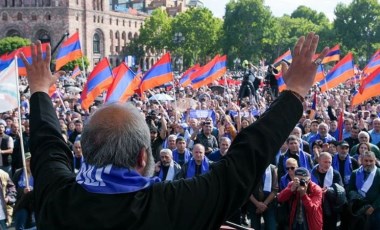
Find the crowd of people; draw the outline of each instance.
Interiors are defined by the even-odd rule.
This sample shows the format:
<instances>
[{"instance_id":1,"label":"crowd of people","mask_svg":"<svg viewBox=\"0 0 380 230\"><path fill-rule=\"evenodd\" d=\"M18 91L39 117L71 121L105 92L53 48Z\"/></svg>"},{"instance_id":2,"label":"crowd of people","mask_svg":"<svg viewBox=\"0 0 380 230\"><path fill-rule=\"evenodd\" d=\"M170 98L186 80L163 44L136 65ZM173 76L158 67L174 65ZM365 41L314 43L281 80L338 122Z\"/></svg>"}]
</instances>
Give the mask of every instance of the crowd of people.
<instances>
[{"instance_id":1,"label":"crowd of people","mask_svg":"<svg viewBox=\"0 0 380 230\"><path fill-rule=\"evenodd\" d=\"M275 150L278 153L269 159L271 164L262 171L247 197L245 204L238 206L229 216L229 220L237 224L248 225L255 229L261 229L263 224L266 229L330 229L356 229L364 226L369 229L376 229L376 224L380 219L380 172L378 168L380 159L380 105L377 97L356 108L350 106L350 97L356 86L355 80L351 80L322 94L319 90L318 85L314 85L302 99L303 112L301 117L282 146ZM247 141L242 138L256 120L262 120L273 101L289 91L278 94L272 72L268 72L260 86L254 87L254 97L239 98L240 85L227 83L236 75L233 70L224 75L226 85L219 87L209 86L194 90L190 87L181 87L177 78L170 87L157 88L143 94L131 97L130 102L137 110L137 116L144 117L150 134L150 144L145 148L151 148L154 164L154 174L162 181L178 181L182 179L198 177L212 171L221 171L218 162L223 162L227 155L235 152L230 150L231 144L240 151L251 151L255 148L271 149L276 146L278 136L255 136L255 147L244 149ZM2 206L0 210L0 224L4 228L11 223L13 217L17 230L35 226L34 209L40 210L43 202L32 196L34 181L29 165L31 156L35 153L29 147L30 132L29 123L31 108L29 100L32 94L25 91L21 96L20 109L2 113L0 118L1 168L5 176L1 176ZM80 92L70 91L76 87L81 88L85 80L84 76L71 79L69 74L60 76L57 82L58 90L50 99L59 124L59 132L70 151L67 155L69 168L79 177L83 177L83 184L90 169L86 154L82 154L82 145L94 145L91 151L97 151L94 147L103 141L84 133L96 117L98 123L93 126L102 132L102 139L108 139L110 128L121 120L116 115L103 111L103 98L99 97L88 110L83 110L80 105ZM281 111L259 128L283 130L289 126ZM164 93L173 97L175 101L162 101L152 100L151 95ZM21 154L21 137L23 140L27 174L30 178L26 184ZM343 128L340 132L338 119L342 112L344 116ZM28 85L28 81L21 77L22 91ZM91 116L101 110L106 113L104 117ZM254 162L256 168L270 162ZM263 130L261 132L267 134L276 130ZM104 156L102 160L109 162L113 161ZM120 143L115 143L116 147L125 146ZM225 209L231 211L231 206L226 205ZM43 156L35 159L42 162ZM217 194L202 194L206 196L213 196ZM207 199L202 199L204 203L207 207ZM20 116L22 127L18 125ZM44 132L44 127L40 127L40 132ZM282 105L291 108L295 105ZM136 131L136 138L141 134ZM275 146L269 147L272 141ZM92 163L98 159L91 159Z\"/></svg>"}]
</instances>

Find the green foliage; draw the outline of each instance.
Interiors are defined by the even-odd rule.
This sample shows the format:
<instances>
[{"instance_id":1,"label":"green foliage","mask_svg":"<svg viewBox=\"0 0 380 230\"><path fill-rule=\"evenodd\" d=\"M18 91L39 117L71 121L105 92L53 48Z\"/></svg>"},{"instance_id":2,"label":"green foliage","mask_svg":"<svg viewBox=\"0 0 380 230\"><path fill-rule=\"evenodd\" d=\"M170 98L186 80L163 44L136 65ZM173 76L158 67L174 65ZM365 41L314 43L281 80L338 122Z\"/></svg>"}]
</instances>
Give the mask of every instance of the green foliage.
<instances>
[{"instance_id":1,"label":"green foliage","mask_svg":"<svg viewBox=\"0 0 380 230\"><path fill-rule=\"evenodd\" d=\"M208 58L211 58L218 53L220 53L220 40L222 33L222 20L217 18L213 17L212 12L206 8L192 8L178 15L173 19L171 30L171 41L168 47L174 55L179 55L184 57L184 66L187 67L197 62L204 64ZM174 39L175 33L181 33L184 39L181 43Z\"/></svg>"},{"instance_id":2,"label":"green foliage","mask_svg":"<svg viewBox=\"0 0 380 230\"><path fill-rule=\"evenodd\" d=\"M76 67L74 66L79 66L79 67L83 72L83 69L82 58L79 58L75 60L68 63L64 66L61 69L65 71L71 71ZM84 55L83 60L84 64L86 71L90 63L86 55L85 57Z\"/></svg>"},{"instance_id":3,"label":"green foliage","mask_svg":"<svg viewBox=\"0 0 380 230\"><path fill-rule=\"evenodd\" d=\"M354 0L350 5L338 4L335 10L336 18L334 22L334 26L336 35L349 50L345 51L354 51L364 56L368 59L379 45L378 41L380 40L380 4L375 0Z\"/></svg>"},{"instance_id":4,"label":"green foliage","mask_svg":"<svg viewBox=\"0 0 380 230\"><path fill-rule=\"evenodd\" d=\"M325 25L329 24L329 20L324 13L319 13L316 11L311 9L311 8L304 6L300 6L291 14L291 18L301 18L306 19L317 25Z\"/></svg>"},{"instance_id":5,"label":"green foliage","mask_svg":"<svg viewBox=\"0 0 380 230\"><path fill-rule=\"evenodd\" d=\"M127 44L125 51L122 56L125 56L130 55L135 56L136 60L136 64L140 65L143 63L140 63L141 58L144 57L145 53L144 49L144 45L139 43L139 40L137 39L132 39L129 44Z\"/></svg>"},{"instance_id":6,"label":"green foliage","mask_svg":"<svg viewBox=\"0 0 380 230\"><path fill-rule=\"evenodd\" d=\"M29 39L25 39L20 37L6 37L2 39L0 39L0 55L10 52L19 48L30 44L31 43Z\"/></svg>"}]
</instances>

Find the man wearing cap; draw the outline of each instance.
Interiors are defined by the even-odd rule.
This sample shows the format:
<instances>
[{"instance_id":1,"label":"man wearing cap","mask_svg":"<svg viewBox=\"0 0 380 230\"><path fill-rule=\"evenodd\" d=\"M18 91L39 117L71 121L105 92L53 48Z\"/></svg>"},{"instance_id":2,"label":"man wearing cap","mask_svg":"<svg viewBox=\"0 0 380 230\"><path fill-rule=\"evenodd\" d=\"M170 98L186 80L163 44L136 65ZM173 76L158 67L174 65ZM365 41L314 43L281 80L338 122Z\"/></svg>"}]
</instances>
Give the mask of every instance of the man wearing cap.
<instances>
[{"instance_id":1,"label":"man wearing cap","mask_svg":"<svg viewBox=\"0 0 380 230\"><path fill-rule=\"evenodd\" d=\"M347 189L352 171L358 168L359 166L358 162L348 154L349 149L349 145L347 142L343 141L339 143L337 147L338 153L338 154L335 155L332 160L332 167L340 173L343 183L344 187Z\"/></svg>"},{"instance_id":2,"label":"man wearing cap","mask_svg":"<svg viewBox=\"0 0 380 230\"><path fill-rule=\"evenodd\" d=\"M379 229L380 217L380 169L375 166L376 158L373 152L368 151L362 154L362 166L356 170L352 173L348 190L349 200L350 204L352 208L353 217L350 225L354 228L351 229L359 229L364 227L362 226L367 226L371 230Z\"/></svg>"},{"instance_id":3,"label":"man wearing cap","mask_svg":"<svg viewBox=\"0 0 380 230\"><path fill-rule=\"evenodd\" d=\"M295 170L295 174L294 181L289 182L288 186L278 194L278 201L282 203L283 202L290 201L290 204L289 229L310 230L321 230L323 226L322 211L322 189L310 179L310 174L307 168L300 167Z\"/></svg>"},{"instance_id":4,"label":"man wearing cap","mask_svg":"<svg viewBox=\"0 0 380 230\"><path fill-rule=\"evenodd\" d=\"M155 164L155 176L157 176L163 181L170 181L174 179L177 174L181 171L181 166L176 162L173 159L172 151L169 149L162 149L160 152L160 161Z\"/></svg>"},{"instance_id":5,"label":"man wearing cap","mask_svg":"<svg viewBox=\"0 0 380 230\"><path fill-rule=\"evenodd\" d=\"M338 171L333 169L332 165L332 158L330 154L326 152L321 152L318 159L318 164L312 169L311 174L311 180L315 183L321 187L323 192L331 191L334 192L333 185L336 183L343 186L342 180L340 175ZM327 230L331 229L335 229L338 219L338 214L330 209L334 206L329 205L329 206L325 205L329 208L328 212L323 212L323 229ZM323 202L331 202L325 199L324 198ZM343 187L342 188L344 191Z\"/></svg>"}]
</instances>

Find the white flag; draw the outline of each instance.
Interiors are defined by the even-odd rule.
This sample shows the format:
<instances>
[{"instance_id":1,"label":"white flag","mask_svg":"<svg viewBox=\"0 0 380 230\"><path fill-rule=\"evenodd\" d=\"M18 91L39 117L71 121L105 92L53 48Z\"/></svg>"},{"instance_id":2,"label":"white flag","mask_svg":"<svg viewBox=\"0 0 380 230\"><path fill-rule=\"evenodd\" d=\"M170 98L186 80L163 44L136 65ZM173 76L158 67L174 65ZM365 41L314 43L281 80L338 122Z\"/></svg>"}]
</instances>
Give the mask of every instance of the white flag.
<instances>
[{"instance_id":1,"label":"white flag","mask_svg":"<svg viewBox=\"0 0 380 230\"><path fill-rule=\"evenodd\" d=\"M18 74L17 63L16 59L14 59L9 66L2 71L0 73L0 113L8 111L18 107L18 94L17 89L18 91L17 82Z\"/></svg>"}]
</instances>

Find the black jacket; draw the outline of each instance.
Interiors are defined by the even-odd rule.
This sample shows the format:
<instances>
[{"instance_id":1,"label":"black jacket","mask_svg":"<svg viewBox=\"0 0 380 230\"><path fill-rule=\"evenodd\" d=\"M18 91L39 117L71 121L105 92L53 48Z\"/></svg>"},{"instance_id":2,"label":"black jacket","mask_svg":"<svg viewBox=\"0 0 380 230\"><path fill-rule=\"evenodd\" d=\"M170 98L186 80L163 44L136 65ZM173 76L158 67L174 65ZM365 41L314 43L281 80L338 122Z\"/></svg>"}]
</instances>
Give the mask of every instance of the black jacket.
<instances>
[{"instance_id":1,"label":"black jacket","mask_svg":"<svg viewBox=\"0 0 380 230\"><path fill-rule=\"evenodd\" d=\"M225 219L245 203L254 187L260 180L266 168L272 160L302 115L302 104L291 92L283 92L262 117L256 122L240 132L230 146L229 153L221 160L214 165L213 170L206 174L191 179L157 183L150 187L133 193L111 195L90 193L77 184L68 159L72 154L62 137L58 120L48 95L39 91L31 96L30 129L31 134L30 143L30 149L32 154L31 167L35 182L34 192L35 196L35 207L38 229L218 229Z\"/></svg>"}]
</instances>

